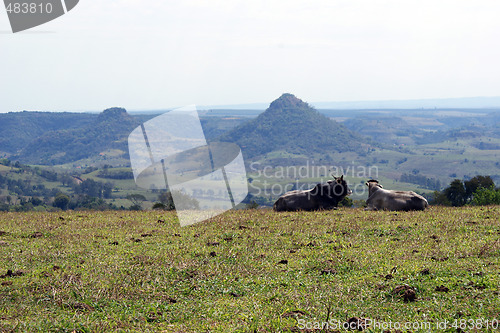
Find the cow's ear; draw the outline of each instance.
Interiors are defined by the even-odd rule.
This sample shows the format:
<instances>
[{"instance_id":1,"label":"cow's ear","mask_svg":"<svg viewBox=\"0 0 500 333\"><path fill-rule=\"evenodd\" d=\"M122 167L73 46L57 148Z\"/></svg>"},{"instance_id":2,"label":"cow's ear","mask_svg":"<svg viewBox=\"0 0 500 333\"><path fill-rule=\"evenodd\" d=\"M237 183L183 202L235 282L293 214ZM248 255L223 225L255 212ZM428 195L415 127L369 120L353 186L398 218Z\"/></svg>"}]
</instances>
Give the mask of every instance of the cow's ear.
<instances>
[{"instance_id":1,"label":"cow's ear","mask_svg":"<svg viewBox=\"0 0 500 333\"><path fill-rule=\"evenodd\" d=\"M367 182L364 184L367 186L369 186L369 183Z\"/></svg>"},{"instance_id":2,"label":"cow's ear","mask_svg":"<svg viewBox=\"0 0 500 333\"><path fill-rule=\"evenodd\" d=\"M342 183L343 179L343 175L341 175L340 180Z\"/></svg>"},{"instance_id":3,"label":"cow's ear","mask_svg":"<svg viewBox=\"0 0 500 333\"><path fill-rule=\"evenodd\" d=\"M339 178L337 177L332 175L335 180L337 180Z\"/></svg>"}]
</instances>

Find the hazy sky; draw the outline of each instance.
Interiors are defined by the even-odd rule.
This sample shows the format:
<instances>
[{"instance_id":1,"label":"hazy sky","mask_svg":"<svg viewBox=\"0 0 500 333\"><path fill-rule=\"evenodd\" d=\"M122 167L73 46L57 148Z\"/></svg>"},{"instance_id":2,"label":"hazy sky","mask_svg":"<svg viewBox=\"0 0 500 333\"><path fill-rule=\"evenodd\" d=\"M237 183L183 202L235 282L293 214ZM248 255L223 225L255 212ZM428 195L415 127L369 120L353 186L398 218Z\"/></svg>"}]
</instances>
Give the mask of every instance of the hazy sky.
<instances>
[{"instance_id":1,"label":"hazy sky","mask_svg":"<svg viewBox=\"0 0 500 333\"><path fill-rule=\"evenodd\" d=\"M0 112L27 110L64 110L73 111L100 110L113 106L121 106L131 110L168 108L192 104L211 105L270 102L285 92L291 92L308 102L434 98L500 95L500 0L254 0L250 1L230 0L80 0L79 4L67 14L51 22L24 32L12 34L5 9L0 7Z\"/></svg>"}]
</instances>

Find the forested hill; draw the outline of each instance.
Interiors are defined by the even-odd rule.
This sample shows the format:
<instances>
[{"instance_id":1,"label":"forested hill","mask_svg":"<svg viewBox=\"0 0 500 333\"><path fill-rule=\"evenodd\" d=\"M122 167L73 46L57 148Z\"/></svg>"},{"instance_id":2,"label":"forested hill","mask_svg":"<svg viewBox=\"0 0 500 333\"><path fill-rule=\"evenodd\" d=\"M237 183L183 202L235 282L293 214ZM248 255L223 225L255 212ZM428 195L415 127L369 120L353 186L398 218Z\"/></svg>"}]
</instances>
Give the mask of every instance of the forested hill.
<instances>
[{"instance_id":1,"label":"forested hill","mask_svg":"<svg viewBox=\"0 0 500 333\"><path fill-rule=\"evenodd\" d=\"M127 145L127 138L131 131L141 123L138 120L130 116L125 109L119 108L112 108L106 110L97 116L95 115L88 121L82 124L78 127L72 126L68 128L49 131L32 141L24 148L14 158L24 163L53 165L67 163L94 156L108 149L116 149L122 151L125 155L128 150Z\"/></svg>"},{"instance_id":2,"label":"forested hill","mask_svg":"<svg viewBox=\"0 0 500 333\"><path fill-rule=\"evenodd\" d=\"M12 113L0 114L0 155L5 154L12 155L17 153L33 141L44 134L49 131L70 130L87 126L93 122L97 118L97 114L79 113L75 113L33 112L29 112L25 111Z\"/></svg>"},{"instance_id":3,"label":"forested hill","mask_svg":"<svg viewBox=\"0 0 500 333\"><path fill-rule=\"evenodd\" d=\"M267 110L256 118L241 125L221 137L222 141L238 143L247 158L254 158L272 152L282 151L288 153L310 156L314 154L329 154L334 152L361 151L368 146L366 139L351 131L342 125L326 117L292 94L284 94L279 98L272 102Z\"/></svg>"},{"instance_id":4,"label":"forested hill","mask_svg":"<svg viewBox=\"0 0 500 333\"><path fill-rule=\"evenodd\" d=\"M86 160L92 164L98 160L100 155L112 151L119 160L118 165L127 164L128 158L127 138L131 131L154 115L131 116L124 108L110 108L99 114L69 113L28 112L0 114L0 157L7 157L25 164L50 165L57 165ZM304 102L290 94L285 94L271 103L269 108L255 119L228 117L202 119L202 125L209 140L221 135L222 141L229 141L239 144L247 158L262 156L270 152L282 152L310 157L320 154L324 155L336 152L359 151L364 150L368 145L365 139L351 131L344 126L324 116ZM113 163L107 159L105 163Z\"/></svg>"}]
</instances>

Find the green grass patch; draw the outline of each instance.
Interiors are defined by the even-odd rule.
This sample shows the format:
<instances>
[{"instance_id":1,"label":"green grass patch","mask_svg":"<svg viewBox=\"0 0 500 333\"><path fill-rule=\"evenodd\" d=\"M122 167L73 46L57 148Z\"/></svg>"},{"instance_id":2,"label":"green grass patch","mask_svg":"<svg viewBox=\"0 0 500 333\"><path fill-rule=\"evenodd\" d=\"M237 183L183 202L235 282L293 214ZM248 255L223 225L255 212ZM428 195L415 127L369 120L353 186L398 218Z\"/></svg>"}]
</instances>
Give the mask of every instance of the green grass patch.
<instances>
[{"instance_id":1,"label":"green grass patch","mask_svg":"<svg viewBox=\"0 0 500 333\"><path fill-rule=\"evenodd\" d=\"M424 212L369 212L358 208L319 212L275 213L269 210L232 211L191 227L181 228L174 212L123 212L0 213L0 331L59 332L147 331L186 332L272 332L297 330L298 319L313 322L328 318L344 322L353 317L372 319L381 322L429 322L435 324L444 320L499 319L500 207L432 208ZM415 292L415 300L406 300L395 289L406 285Z\"/></svg>"}]
</instances>

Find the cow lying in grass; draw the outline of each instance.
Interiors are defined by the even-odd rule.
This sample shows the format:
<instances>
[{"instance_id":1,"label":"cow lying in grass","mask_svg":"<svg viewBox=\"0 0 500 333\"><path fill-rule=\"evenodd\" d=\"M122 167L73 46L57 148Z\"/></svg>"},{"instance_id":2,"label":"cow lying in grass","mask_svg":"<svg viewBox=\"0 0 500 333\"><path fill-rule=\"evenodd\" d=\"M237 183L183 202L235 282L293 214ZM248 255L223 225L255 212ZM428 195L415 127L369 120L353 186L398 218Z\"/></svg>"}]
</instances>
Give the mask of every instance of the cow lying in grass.
<instances>
[{"instance_id":1,"label":"cow lying in grass","mask_svg":"<svg viewBox=\"0 0 500 333\"><path fill-rule=\"evenodd\" d=\"M313 188L309 190L297 190L288 192L281 196L275 203L273 207L274 211L297 211L302 210L306 211L334 209L343 198L352 193L342 175L341 177L334 177L336 180L330 180L324 184L318 184Z\"/></svg>"},{"instance_id":2,"label":"cow lying in grass","mask_svg":"<svg viewBox=\"0 0 500 333\"><path fill-rule=\"evenodd\" d=\"M369 180L366 184L369 190L369 196L366 202L367 206L366 210L384 210L399 211L422 210L429 206L426 199L412 191L403 191L385 190L381 184L376 180Z\"/></svg>"}]
</instances>

